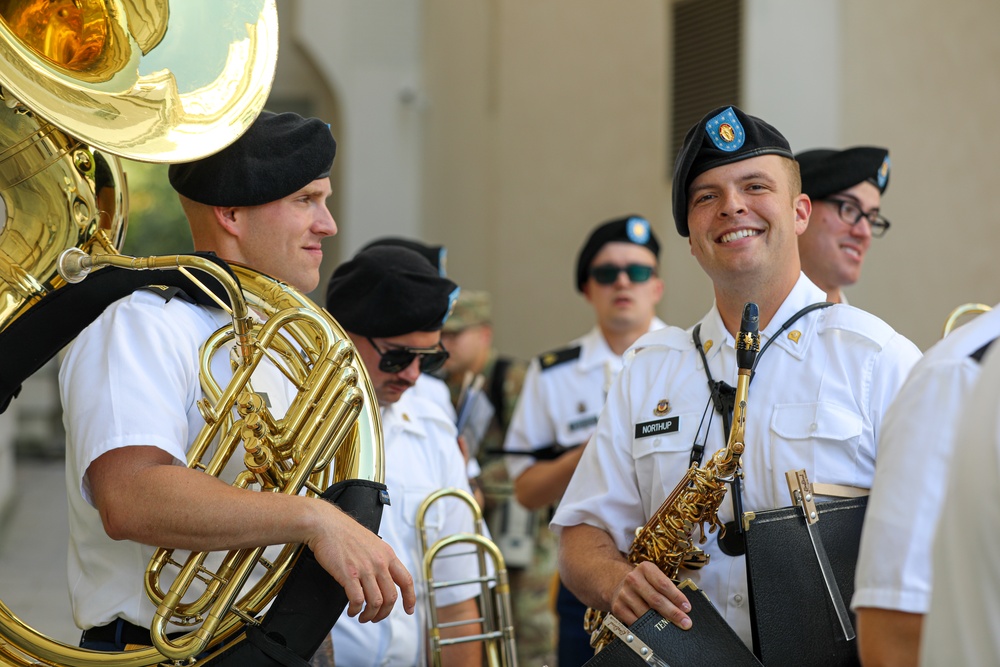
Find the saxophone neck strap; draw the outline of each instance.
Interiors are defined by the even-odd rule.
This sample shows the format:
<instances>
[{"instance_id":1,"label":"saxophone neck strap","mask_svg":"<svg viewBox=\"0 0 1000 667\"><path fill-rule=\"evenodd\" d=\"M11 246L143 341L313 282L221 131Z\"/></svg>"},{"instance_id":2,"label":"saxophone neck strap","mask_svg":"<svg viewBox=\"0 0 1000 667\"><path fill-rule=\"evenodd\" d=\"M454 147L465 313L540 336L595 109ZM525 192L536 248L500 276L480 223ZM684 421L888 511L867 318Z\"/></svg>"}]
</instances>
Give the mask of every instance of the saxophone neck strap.
<instances>
[{"instance_id":1,"label":"saxophone neck strap","mask_svg":"<svg viewBox=\"0 0 1000 667\"><path fill-rule=\"evenodd\" d=\"M723 417L726 436L728 437L735 405L735 388L722 381L714 380L709 367L705 350L700 337L700 329L701 323L697 323L692 332L693 341L701 357L714 407ZM823 309L835 304L831 302L818 302L806 306L798 311L785 321L773 335L769 337L755 358L751 373L751 383L754 376L757 365L772 342L803 316L815 310Z\"/></svg>"},{"instance_id":2,"label":"saxophone neck strap","mask_svg":"<svg viewBox=\"0 0 1000 667\"><path fill-rule=\"evenodd\" d=\"M693 341L702 360L710 392L710 400L723 419L725 438L729 438L735 405L736 389L722 381L714 380L709 367L705 350L700 337L700 322L692 330ZM721 550L728 555L736 557L745 554L745 542L742 522L734 520L726 523L726 530L721 533L718 539ZM757 355L751 368L750 383L754 378L756 366L772 342L802 317L813 311L826 308L835 304L828 302L817 302L802 308L785 321L774 334L770 336ZM734 517L742 517L743 508L740 478L737 474L731 485L731 497ZM703 458L707 432L705 438L699 442L697 433L692 446L690 465L700 466Z\"/></svg>"}]
</instances>

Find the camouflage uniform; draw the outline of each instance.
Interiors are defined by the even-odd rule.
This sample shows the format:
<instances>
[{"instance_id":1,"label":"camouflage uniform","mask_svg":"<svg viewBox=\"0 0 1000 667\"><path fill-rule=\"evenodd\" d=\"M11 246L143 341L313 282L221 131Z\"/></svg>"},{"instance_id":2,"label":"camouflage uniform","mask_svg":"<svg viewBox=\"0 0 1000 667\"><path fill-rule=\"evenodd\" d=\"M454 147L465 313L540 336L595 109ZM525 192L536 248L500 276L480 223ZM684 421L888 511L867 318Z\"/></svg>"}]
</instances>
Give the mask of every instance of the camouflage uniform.
<instances>
[{"instance_id":1,"label":"camouflage uniform","mask_svg":"<svg viewBox=\"0 0 1000 667\"><path fill-rule=\"evenodd\" d=\"M310 667L335 667L334 654L334 650L332 642L331 635L328 633L319 647L309 662Z\"/></svg>"},{"instance_id":2,"label":"camouflage uniform","mask_svg":"<svg viewBox=\"0 0 1000 667\"><path fill-rule=\"evenodd\" d=\"M508 566L511 588L511 599L519 664L527 667L556 666L556 619L554 614L551 588L556 571L557 540L548 527L549 511L529 513L521 507L522 515L530 524L525 532L534 544L518 551L525 559L512 559ZM493 407L493 413L478 445L477 456L482 472L478 480L485 497L484 513L494 540L509 559L503 526L509 500L513 499L513 486L500 452L523 382L527 366L524 362L501 357L495 349L491 349L487 362L481 373L484 377L483 392ZM463 291L444 330L456 331L471 325L489 322L489 303L474 292ZM447 378L453 402L457 403L463 378Z\"/></svg>"}]
</instances>

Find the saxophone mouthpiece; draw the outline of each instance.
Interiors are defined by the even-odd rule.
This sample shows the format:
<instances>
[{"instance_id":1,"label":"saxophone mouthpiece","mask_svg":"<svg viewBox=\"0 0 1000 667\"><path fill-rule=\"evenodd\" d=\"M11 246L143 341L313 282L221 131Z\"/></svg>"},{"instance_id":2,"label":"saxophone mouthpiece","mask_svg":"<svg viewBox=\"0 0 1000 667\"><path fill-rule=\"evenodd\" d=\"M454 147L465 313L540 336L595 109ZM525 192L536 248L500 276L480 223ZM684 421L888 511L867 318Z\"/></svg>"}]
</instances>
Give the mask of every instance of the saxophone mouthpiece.
<instances>
[{"instance_id":1,"label":"saxophone mouthpiece","mask_svg":"<svg viewBox=\"0 0 1000 667\"><path fill-rule=\"evenodd\" d=\"M741 323L741 329L736 343L738 368L746 370L752 369L759 347L759 310L757 304L748 301L744 307Z\"/></svg>"}]
</instances>

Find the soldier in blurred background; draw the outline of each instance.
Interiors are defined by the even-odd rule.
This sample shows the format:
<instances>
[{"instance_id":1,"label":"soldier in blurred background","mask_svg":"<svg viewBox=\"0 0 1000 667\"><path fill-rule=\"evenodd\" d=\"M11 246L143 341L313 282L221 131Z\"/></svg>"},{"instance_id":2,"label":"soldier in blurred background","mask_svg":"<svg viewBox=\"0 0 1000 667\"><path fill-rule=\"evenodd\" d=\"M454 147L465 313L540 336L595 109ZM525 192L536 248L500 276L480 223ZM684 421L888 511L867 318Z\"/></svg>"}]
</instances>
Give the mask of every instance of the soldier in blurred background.
<instances>
[{"instance_id":1,"label":"soldier in blurred background","mask_svg":"<svg viewBox=\"0 0 1000 667\"><path fill-rule=\"evenodd\" d=\"M527 363L501 354L493 344L491 297L486 291L463 290L442 332L442 341L450 355L443 369L461 424L461 432L472 457L478 460L482 474L472 482L483 492L485 515L495 541L503 552L510 575L519 665L555 664L555 618L551 606L550 585L555 566L556 542L547 527L547 515L529 511L517 502L503 460L498 456L524 380Z\"/></svg>"}]
</instances>

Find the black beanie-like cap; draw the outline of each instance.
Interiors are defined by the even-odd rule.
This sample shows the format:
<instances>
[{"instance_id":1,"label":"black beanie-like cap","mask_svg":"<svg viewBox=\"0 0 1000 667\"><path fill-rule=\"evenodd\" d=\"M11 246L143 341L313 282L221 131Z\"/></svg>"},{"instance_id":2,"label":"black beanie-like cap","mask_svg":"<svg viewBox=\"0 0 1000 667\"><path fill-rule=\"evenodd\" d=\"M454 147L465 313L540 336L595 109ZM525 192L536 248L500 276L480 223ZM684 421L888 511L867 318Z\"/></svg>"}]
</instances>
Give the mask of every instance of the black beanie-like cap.
<instances>
[{"instance_id":1,"label":"black beanie-like cap","mask_svg":"<svg viewBox=\"0 0 1000 667\"><path fill-rule=\"evenodd\" d=\"M168 172L170 184L180 194L194 201L211 206L256 206L279 200L301 189L314 180L328 176L336 153L336 143L327 124L315 118L306 119L294 113L275 114L264 110L247 131L232 144L217 153L193 162L171 165Z\"/></svg>"},{"instance_id":2,"label":"black beanie-like cap","mask_svg":"<svg viewBox=\"0 0 1000 667\"><path fill-rule=\"evenodd\" d=\"M455 283L439 274L429 261L415 251L397 246L384 245L364 249L335 270L328 284L326 299L326 308L345 330L359 335L377 338L389 338L408 334L417 331L436 331L441 329L457 298L459 289Z\"/></svg>"}]
</instances>

